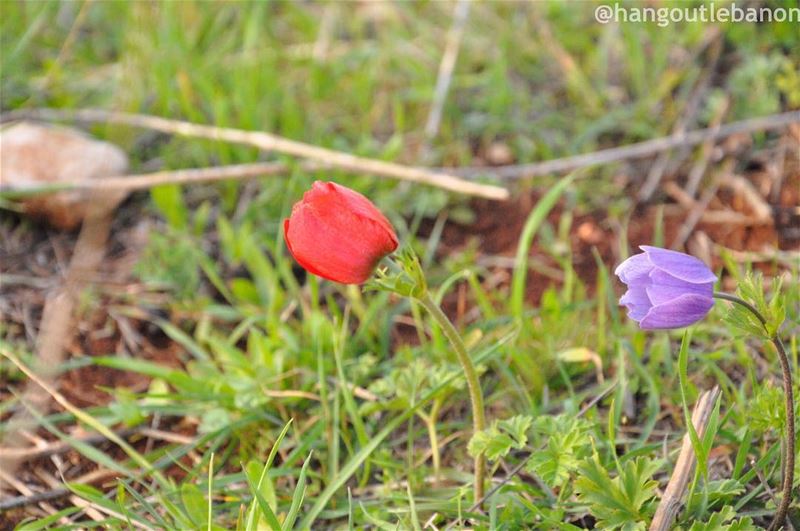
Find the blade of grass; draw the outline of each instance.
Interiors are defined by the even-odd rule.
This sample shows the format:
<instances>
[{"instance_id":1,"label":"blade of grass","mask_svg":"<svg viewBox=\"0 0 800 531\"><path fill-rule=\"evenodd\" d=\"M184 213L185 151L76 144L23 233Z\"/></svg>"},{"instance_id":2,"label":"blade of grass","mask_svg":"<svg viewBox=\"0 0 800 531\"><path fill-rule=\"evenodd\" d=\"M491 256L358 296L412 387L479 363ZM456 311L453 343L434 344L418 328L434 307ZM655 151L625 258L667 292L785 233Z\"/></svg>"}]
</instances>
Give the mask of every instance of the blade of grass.
<instances>
[{"instance_id":1,"label":"blade of grass","mask_svg":"<svg viewBox=\"0 0 800 531\"><path fill-rule=\"evenodd\" d=\"M300 472L293 496L291 506L282 527L283 531L288 531L292 530L306 493L306 479L308 467L312 458L313 452L310 452L304 463Z\"/></svg>"},{"instance_id":2,"label":"blade of grass","mask_svg":"<svg viewBox=\"0 0 800 531\"><path fill-rule=\"evenodd\" d=\"M705 447L701 442L696 430L692 422L687 400L688 388L688 378L687 374L688 356L688 348L691 338L690 330L686 329L682 339L679 356L679 384L684 418L690 438L698 463L698 469L705 479L707 476L707 468Z\"/></svg>"},{"instance_id":3,"label":"blade of grass","mask_svg":"<svg viewBox=\"0 0 800 531\"><path fill-rule=\"evenodd\" d=\"M511 312L514 318L520 323L523 318L525 290L528 272L528 259L533 240L539 228L565 190L571 185L575 178L575 173L562 179L542 197L529 215L524 226L517 249L511 292Z\"/></svg>"},{"instance_id":4,"label":"blade of grass","mask_svg":"<svg viewBox=\"0 0 800 531\"><path fill-rule=\"evenodd\" d=\"M273 462L282 441L286 435L294 419L290 419L285 425L275 441L265 464L263 468L257 485L250 485L251 491L254 495L259 506L273 530L281 529L281 525L273 511L261 493L261 489ZM255 506L252 506L249 512L246 527L248 530L256 528L258 518L255 512Z\"/></svg>"},{"instance_id":5,"label":"blade of grass","mask_svg":"<svg viewBox=\"0 0 800 531\"><path fill-rule=\"evenodd\" d=\"M134 462L145 470L166 490L171 490L171 484L163 474L158 470L143 456L104 424L82 410L74 406L61 394L40 378L11 352L4 348L0 348L0 353L7 358L25 374L45 391L57 402L79 420L103 435L122 449Z\"/></svg>"}]
</instances>

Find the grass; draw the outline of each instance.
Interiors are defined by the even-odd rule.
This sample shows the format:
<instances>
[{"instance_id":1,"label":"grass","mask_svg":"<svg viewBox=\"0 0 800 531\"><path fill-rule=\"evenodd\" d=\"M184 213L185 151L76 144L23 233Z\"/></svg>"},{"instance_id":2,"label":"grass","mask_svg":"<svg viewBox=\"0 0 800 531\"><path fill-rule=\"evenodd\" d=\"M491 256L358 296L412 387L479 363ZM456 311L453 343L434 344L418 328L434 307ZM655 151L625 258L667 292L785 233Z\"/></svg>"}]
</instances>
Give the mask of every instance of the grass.
<instances>
[{"instance_id":1,"label":"grass","mask_svg":"<svg viewBox=\"0 0 800 531\"><path fill-rule=\"evenodd\" d=\"M681 332L644 333L628 322L616 304L620 286L598 252L591 279L576 272L573 242L577 218L603 208L606 226L624 225L634 213L632 199L613 178L618 168L592 169L573 183L550 177L517 186L516 194L551 189L529 216L518 242L514 279L495 285L473 246L442 256L441 220L471 221L476 214L462 197L341 172L293 173L248 184L159 188L126 204L126 219L157 219L134 272L141 298L98 287L88 295L78 320L89 323L99 307L105 326L116 329L108 308L144 329L151 347L73 359L65 370L89 366L148 377L146 390L110 389L111 402L41 417L42 428L69 442L85 461L119 469L119 479L99 486L68 484L71 491L104 515L99 522L63 499L55 516L17 512L20 529L49 528L65 515L78 527L193 529L330 528L423 529L426 525L502 529L644 528L670 475L685 427L684 408L692 406L700 390L721 385L719 411L700 451L720 455L695 480L678 524L684 529L744 529L767 521L774 507L765 490L779 485L781 403L777 361L767 346L740 336L724 320L720 303L681 347ZM481 163L493 143L505 144L518 162L542 160L670 134L707 67L707 24L595 24L592 4L490 3L473 5L438 137L428 145L422 134L452 13L451 3L215 3L19 2L0 5L2 110L32 107L100 107L271 132L319 145L400 163L462 166ZM456 321L481 375L490 426L481 439L495 483L523 468L489 496L480 513L471 508L470 419L463 375L443 333L414 305L384 293L345 288L300 273L284 251L280 222L313 179L334 179L369 195L393 221L402 241L421 255L431 285ZM729 121L799 106L800 39L791 24L721 24L725 61L694 118L697 128L709 124L723 96L730 100ZM117 127L95 126L91 132L126 148L137 171L247 162L270 156L245 147L164 136ZM175 432L188 428L191 442L97 449L67 434L76 424L112 428L149 426L156 419ZM781 270L775 262L768 272L783 271L787 321L782 332L790 358L797 367L800 300L797 264ZM11 323L0 325L2 344L30 365L33 344ZM527 270L543 262L556 269L560 280L532 288ZM0 377L13 389L25 380L13 363L1 360ZM730 260L718 271L736 279L753 265ZM13 394L6 393L0 416L20 405ZM161 348L173 352L169 367L150 355ZM2 224L36 228L5 213ZM663 227L656 224L650 241L663 241ZM754 150L770 140L757 135ZM611 245L628 253L626 240Z\"/></svg>"}]
</instances>

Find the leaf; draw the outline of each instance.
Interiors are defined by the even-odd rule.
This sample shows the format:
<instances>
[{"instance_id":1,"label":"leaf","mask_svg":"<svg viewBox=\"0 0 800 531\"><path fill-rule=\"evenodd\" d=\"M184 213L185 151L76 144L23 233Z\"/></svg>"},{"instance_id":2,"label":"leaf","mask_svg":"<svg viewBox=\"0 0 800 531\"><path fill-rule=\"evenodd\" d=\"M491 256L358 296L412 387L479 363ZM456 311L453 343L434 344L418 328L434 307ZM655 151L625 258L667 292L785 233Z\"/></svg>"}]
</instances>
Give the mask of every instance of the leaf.
<instances>
[{"instance_id":1,"label":"leaf","mask_svg":"<svg viewBox=\"0 0 800 531\"><path fill-rule=\"evenodd\" d=\"M519 415L505 420L495 421L491 427L476 433L471 439L468 448L469 453L474 457L483 453L488 459L493 461L505 456L512 449L522 449L528 441L527 431L534 421L531 416Z\"/></svg>"},{"instance_id":2,"label":"leaf","mask_svg":"<svg viewBox=\"0 0 800 531\"><path fill-rule=\"evenodd\" d=\"M625 462L619 476L612 479L609 475L608 468L601 464L598 455L595 451L591 458L584 461L579 468L580 477L576 482L576 488L580 502L588 505L590 513L598 519L596 527L602 529L644 530L654 510L654 498L658 483L651 478L659 466L651 460L642 457Z\"/></svg>"},{"instance_id":3,"label":"leaf","mask_svg":"<svg viewBox=\"0 0 800 531\"><path fill-rule=\"evenodd\" d=\"M691 443L696 456L699 470L704 478L707 477L707 452L702 444L692 421L687 402L688 382L687 368L688 362L688 347L691 340L691 335L688 329L684 333L679 353L679 385L684 417Z\"/></svg>"},{"instance_id":4,"label":"leaf","mask_svg":"<svg viewBox=\"0 0 800 531\"><path fill-rule=\"evenodd\" d=\"M417 403L410 407L402 414L393 419L379 432L373 436L367 446L361 448L342 468L337 475L316 498L313 505L306 513L299 525L301 529L310 528L320 513L331 498L338 491L363 463L388 436L391 432L416 413L416 411L431 400L456 378L455 374L448 379L444 381L423 396ZM512 332L499 339L472 360L476 364L488 360L512 339L516 336L516 332Z\"/></svg>"},{"instance_id":5,"label":"leaf","mask_svg":"<svg viewBox=\"0 0 800 531\"><path fill-rule=\"evenodd\" d=\"M515 441L508 434L500 432L496 424L489 428L475 433L468 444L468 450L470 455L474 457L483 454L491 461L494 461L501 457L507 455L511 448L515 446Z\"/></svg>"},{"instance_id":6,"label":"leaf","mask_svg":"<svg viewBox=\"0 0 800 531\"><path fill-rule=\"evenodd\" d=\"M733 520L736 515L734 508L730 506L725 506L720 511L715 513L705 522L699 522L695 521L689 529L689 531L748 531L758 529L753 525L752 518L747 517L737 520Z\"/></svg>"},{"instance_id":7,"label":"leaf","mask_svg":"<svg viewBox=\"0 0 800 531\"><path fill-rule=\"evenodd\" d=\"M168 222L171 227L180 229L187 225L188 217L188 211L184 202L181 187L175 184L168 184L151 188L151 197L156 207Z\"/></svg>"},{"instance_id":8,"label":"leaf","mask_svg":"<svg viewBox=\"0 0 800 531\"><path fill-rule=\"evenodd\" d=\"M526 415L518 415L508 419L498 421L498 427L505 432L512 438L513 438L518 448L524 447L528 439L527 432L533 423L533 417Z\"/></svg>"},{"instance_id":9,"label":"leaf","mask_svg":"<svg viewBox=\"0 0 800 531\"><path fill-rule=\"evenodd\" d=\"M184 483L181 487L181 498L185 511L194 524L198 527L205 527L207 523L208 506L207 502L198 487L190 483Z\"/></svg>"},{"instance_id":10,"label":"leaf","mask_svg":"<svg viewBox=\"0 0 800 531\"><path fill-rule=\"evenodd\" d=\"M537 439L538 445L545 444L544 448L532 454L527 465L528 470L537 474L548 485L552 487L562 486L577 469L582 459L589 455L591 441L589 435L590 424L584 420L564 415L557 416L544 416L537 418L534 427L534 431L541 435Z\"/></svg>"}]
</instances>

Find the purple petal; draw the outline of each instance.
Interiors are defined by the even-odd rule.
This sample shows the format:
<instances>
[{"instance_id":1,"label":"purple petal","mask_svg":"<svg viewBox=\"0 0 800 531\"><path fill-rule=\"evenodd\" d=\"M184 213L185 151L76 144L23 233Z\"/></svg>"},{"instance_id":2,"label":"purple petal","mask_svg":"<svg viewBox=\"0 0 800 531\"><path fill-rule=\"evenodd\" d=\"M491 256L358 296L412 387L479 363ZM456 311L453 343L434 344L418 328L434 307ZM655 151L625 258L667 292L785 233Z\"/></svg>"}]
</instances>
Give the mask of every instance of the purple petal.
<instances>
[{"instance_id":1,"label":"purple petal","mask_svg":"<svg viewBox=\"0 0 800 531\"><path fill-rule=\"evenodd\" d=\"M652 304L647 294L647 287L635 285L630 287L627 292L623 295L619 302L622 305L626 306L628 310L628 317L638 322L645 316L652 306Z\"/></svg>"},{"instance_id":2,"label":"purple petal","mask_svg":"<svg viewBox=\"0 0 800 531\"><path fill-rule=\"evenodd\" d=\"M648 297L654 306L666 303L684 294L694 294L709 298L713 296L713 281L701 284L688 282L675 277L668 273L660 269L654 269L649 276L650 282L646 289Z\"/></svg>"},{"instance_id":3,"label":"purple petal","mask_svg":"<svg viewBox=\"0 0 800 531\"><path fill-rule=\"evenodd\" d=\"M646 253L642 253L630 257L621 263L615 270L615 274L619 277L621 281L629 285L637 280L647 276L649 272L653 269L653 265L648 258Z\"/></svg>"},{"instance_id":4,"label":"purple petal","mask_svg":"<svg viewBox=\"0 0 800 531\"><path fill-rule=\"evenodd\" d=\"M712 298L702 296L694 294L684 294L666 303L652 307L645 317L638 323L641 329L665 329L682 328L703 319L710 310L714 302Z\"/></svg>"},{"instance_id":5,"label":"purple petal","mask_svg":"<svg viewBox=\"0 0 800 531\"><path fill-rule=\"evenodd\" d=\"M639 247L646 253L649 260L654 266L665 271L675 277L690 283L699 283L714 282L718 279L713 273L702 261L695 257L683 253L645 245Z\"/></svg>"}]
</instances>

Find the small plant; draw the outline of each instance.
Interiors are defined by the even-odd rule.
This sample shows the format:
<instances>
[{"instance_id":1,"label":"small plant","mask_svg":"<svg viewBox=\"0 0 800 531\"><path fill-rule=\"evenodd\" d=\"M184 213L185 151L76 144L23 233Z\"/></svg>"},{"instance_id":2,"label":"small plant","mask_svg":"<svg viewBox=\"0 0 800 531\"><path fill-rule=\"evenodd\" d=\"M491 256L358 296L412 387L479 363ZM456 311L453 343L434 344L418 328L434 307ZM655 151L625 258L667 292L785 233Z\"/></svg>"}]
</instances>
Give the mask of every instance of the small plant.
<instances>
[{"instance_id":1,"label":"small plant","mask_svg":"<svg viewBox=\"0 0 800 531\"><path fill-rule=\"evenodd\" d=\"M290 252L307 271L327 279L344 284L361 284L369 280L379 262L398 248L398 239L389 221L366 197L337 183L316 181L301 201L293 206L291 216L284 223L284 236ZM404 249L392 275L380 270L371 286L412 298L425 308L442 329L454 350L463 369L472 406L473 434L479 434L485 427L483 397L477 373L462 339L453 325L430 294L419 259L410 249ZM484 451L477 451L474 457L474 503L480 503L483 497L484 467Z\"/></svg>"},{"instance_id":2,"label":"small plant","mask_svg":"<svg viewBox=\"0 0 800 531\"><path fill-rule=\"evenodd\" d=\"M720 299L735 303L725 319L733 326L760 339L771 341L775 347L782 368L785 399L786 432L783 465L782 496L769 529L774 530L784 526L792 496L795 456L794 399L790 363L777 331L786 316L779 286L773 299L767 303L760 277L749 277L739 285L737 295L715 292L712 287L718 278L701 260L686 254L650 246L642 246L643 253L632 256L619 265L614 273L629 287L619 302L628 308L628 314L643 329L672 329L688 326L704 318L713 307L714 299Z\"/></svg>"}]
</instances>

